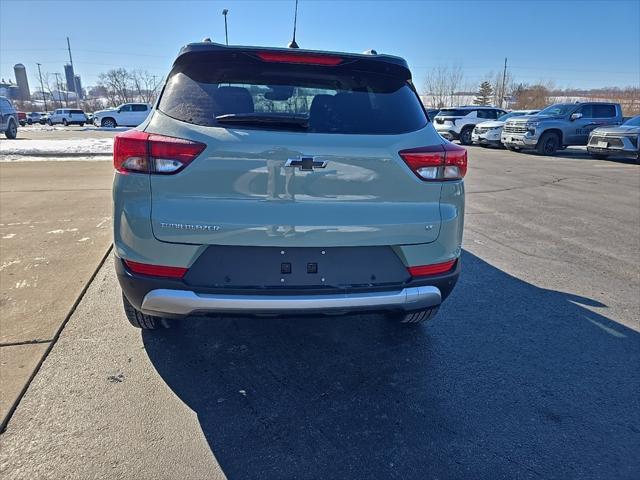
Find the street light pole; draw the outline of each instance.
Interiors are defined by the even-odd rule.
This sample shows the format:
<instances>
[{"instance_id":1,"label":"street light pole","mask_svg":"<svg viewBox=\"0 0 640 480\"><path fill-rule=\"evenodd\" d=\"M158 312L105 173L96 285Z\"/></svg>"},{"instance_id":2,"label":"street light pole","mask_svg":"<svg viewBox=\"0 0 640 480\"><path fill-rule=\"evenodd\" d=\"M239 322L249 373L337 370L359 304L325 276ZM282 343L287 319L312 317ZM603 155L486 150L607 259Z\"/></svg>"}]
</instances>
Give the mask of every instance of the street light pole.
<instances>
[{"instance_id":1,"label":"street light pole","mask_svg":"<svg viewBox=\"0 0 640 480\"><path fill-rule=\"evenodd\" d=\"M39 63L37 63L39 75L41 86L41 90L42 96L44 103L44 110L45 112L48 111L46 100L43 83L41 72L41 64Z\"/></svg>"},{"instance_id":2,"label":"street light pole","mask_svg":"<svg viewBox=\"0 0 640 480\"><path fill-rule=\"evenodd\" d=\"M228 9L223 9L222 13L224 17L225 29L225 37L226 45L228 45L228 36L227 19Z\"/></svg>"}]
</instances>

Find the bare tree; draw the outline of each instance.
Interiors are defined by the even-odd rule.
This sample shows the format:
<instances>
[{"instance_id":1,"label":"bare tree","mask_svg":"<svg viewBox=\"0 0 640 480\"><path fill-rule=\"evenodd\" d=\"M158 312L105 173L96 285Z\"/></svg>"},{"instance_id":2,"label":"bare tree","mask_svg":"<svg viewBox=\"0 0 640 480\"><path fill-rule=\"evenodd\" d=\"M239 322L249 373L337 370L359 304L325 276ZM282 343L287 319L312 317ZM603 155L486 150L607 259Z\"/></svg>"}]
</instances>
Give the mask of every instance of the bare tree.
<instances>
[{"instance_id":1,"label":"bare tree","mask_svg":"<svg viewBox=\"0 0 640 480\"><path fill-rule=\"evenodd\" d=\"M118 104L131 102L133 99L131 84L132 75L125 68L111 69L105 73L101 73L98 78L98 85L103 86L106 90L107 97L112 104L116 105Z\"/></svg>"},{"instance_id":2,"label":"bare tree","mask_svg":"<svg viewBox=\"0 0 640 480\"><path fill-rule=\"evenodd\" d=\"M455 105L460 97L460 91L464 78L461 66L457 65L450 66L446 65L440 65L433 68L426 76L424 86L424 94L427 98L430 107L439 108Z\"/></svg>"},{"instance_id":3,"label":"bare tree","mask_svg":"<svg viewBox=\"0 0 640 480\"><path fill-rule=\"evenodd\" d=\"M546 85L539 83L540 84L531 85L521 84L517 86L514 92L516 99L516 103L515 107L518 109L539 109L543 108L551 103L552 97L550 88Z\"/></svg>"},{"instance_id":4,"label":"bare tree","mask_svg":"<svg viewBox=\"0 0 640 480\"><path fill-rule=\"evenodd\" d=\"M162 79L144 70L135 70L130 74L134 89L138 97L139 101L151 104L155 101L158 91Z\"/></svg>"}]
</instances>

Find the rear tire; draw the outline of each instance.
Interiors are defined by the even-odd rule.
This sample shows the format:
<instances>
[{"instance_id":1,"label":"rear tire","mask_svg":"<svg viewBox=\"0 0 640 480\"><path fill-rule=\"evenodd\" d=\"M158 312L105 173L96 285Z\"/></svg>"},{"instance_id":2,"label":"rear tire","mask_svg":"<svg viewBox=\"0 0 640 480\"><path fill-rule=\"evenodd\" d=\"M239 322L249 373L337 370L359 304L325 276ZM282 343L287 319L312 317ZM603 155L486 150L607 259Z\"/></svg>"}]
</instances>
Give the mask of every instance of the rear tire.
<instances>
[{"instance_id":1,"label":"rear tire","mask_svg":"<svg viewBox=\"0 0 640 480\"><path fill-rule=\"evenodd\" d=\"M78 124L80 125L78 126L82 127L86 124L83 122L82 122Z\"/></svg>"},{"instance_id":2,"label":"rear tire","mask_svg":"<svg viewBox=\"0 0 640 480\"><path fill-rule=\"evenodd\" d=\"M171 326L168 320L163 318L144 314L132 306L124 294L122 294L124 310L127 318L131 325L137 328L148 330L163 328L168 328Z\"/></svg>"},{"instance_id":3,"label":"rear tire","mask_svg":"<svg viewBox=\"0 0 640 480\"><path fill-rule=\"evenodd\" d=\"M473 127L469 128L470 127L466 127L462 129L462 130L459 137L460 143L463 145L471 145L472 141L472 133Z\"/></svg>"},{"instance_id":4,"label":"rear tire","mask_svg":"<svg viewBox=\"0 0 640 480\"><path fill-rule=\"evenodd\" d=\"M561 146L560 144L560 140L557 134L553 132L544 132L537 144L536 149L537 153L541 155L551 156L555 154Z\"/></svg>"},{"instance_id":5,"label":"rear tire","mask_svg":"<svg viewBox=\"0 0 640 480\"><path fill-rule=\"evenodd\" d=\"M390 316L393 320L397 321L402 324L417 324L424 323L430 320L435 317L438 311L439 307L434 307L427 309L418 311L408 312L403 312L390 314Z\"/></svg>"},{"instance_id":6,"label":"rear tire","mask_svg":"<svg viewBox=\"0 0 640 480\"><path fill-rule=\"evenodd\" d=\"M9 139L15 139L17 136L17 127L16 123L12 120L11 120L5 132L6 137Z\"/></svg>"},{"instance_id":7,"label":"rear tire","mask_svg":"<svg viewBox=\"0 0 640 480\"><path fill-rule=\"evenodd\" d=\"M64 120L62 122L63 126L67 127L68 125L68 123L66 119L62 119Z\"/></svg>"}]
</instances>

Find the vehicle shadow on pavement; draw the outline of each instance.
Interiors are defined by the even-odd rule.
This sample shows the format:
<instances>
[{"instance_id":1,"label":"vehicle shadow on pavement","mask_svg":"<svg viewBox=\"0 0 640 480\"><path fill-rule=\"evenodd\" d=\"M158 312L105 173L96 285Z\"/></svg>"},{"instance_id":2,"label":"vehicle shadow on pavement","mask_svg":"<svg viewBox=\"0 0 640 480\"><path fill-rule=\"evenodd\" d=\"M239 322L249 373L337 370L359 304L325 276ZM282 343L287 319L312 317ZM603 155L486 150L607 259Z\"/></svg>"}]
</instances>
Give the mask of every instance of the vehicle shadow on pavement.
<instances>
[{"instance_id":1,"label":"vehicle shadow on pavement","mask_svg":"<svg viewBox=\"0 0 640 480\"><path fill-rule=\"evenodd\" d=\"M570 478L638 478L640 474L640 334L585 308L604 305L581 297L539 288L519 280L465 251L460 282L434 322L420 327L402 327L375 315L311 318L247 318L195 319L177 331L143 332L144 345L151 361L165 382L196 414L213 454L229 478Z\"/></svg>"}]
</instances>

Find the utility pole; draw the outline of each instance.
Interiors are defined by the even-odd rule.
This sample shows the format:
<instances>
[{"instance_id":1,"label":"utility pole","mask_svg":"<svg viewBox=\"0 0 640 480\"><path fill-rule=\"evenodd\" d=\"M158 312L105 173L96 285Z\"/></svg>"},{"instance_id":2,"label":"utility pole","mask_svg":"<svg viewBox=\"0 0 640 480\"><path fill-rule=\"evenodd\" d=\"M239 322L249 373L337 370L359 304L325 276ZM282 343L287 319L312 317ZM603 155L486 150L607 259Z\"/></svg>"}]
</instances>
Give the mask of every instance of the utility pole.
<instances>
[{"instance_id":1,"label":"utility pole","mask_svg":"<svg viewBox=\"0 0 640 480\"><path fill-rule=\"evenodd\" d=\"M46 100L41 72L41 64L39 63L37 63L39 75L41 86L42 97L44 102L44 110L45 112L48 111Z\"/></svg>"},{"instance_id":2,"label":"utility pole","mask_svg":"<svg viewBox=\"0 0 640 480\"><path fill-rule=\"evenodd\" d=\"M225 37L226 45L228 45L228 38L227 19L228 9L223 9L222 13L224 17L225 29Z\"/></svg>"},{"instance_id":3,"label":"utility pole","mask_svg":"<svg viewBox=\"0 0 640 480\"><path fill-rule=\"evenodd\" d=\"M507 72L507 59L505 56L504 67L502 82L501 93L500 103L500 107L503 108L503 104L505 95L506 76Z\"/></svg>"},{"instance_id":4,"label":"utility pole","mask_svg":"<svg viewBox=\"0 0 640 480\"><path fill-rule=\"evenodd\" d=\"M79 92L77 92L77 90L75 80L75 71L73 67L72 55L71 53L70 42L69 37L66 37L68 48L69 57L71 68L72 66L73 77L72 81L73 85L73 91L75 92L76 96L76 107L78 108L80 107L79 100Z\"/></svg>"}]
</instances>

